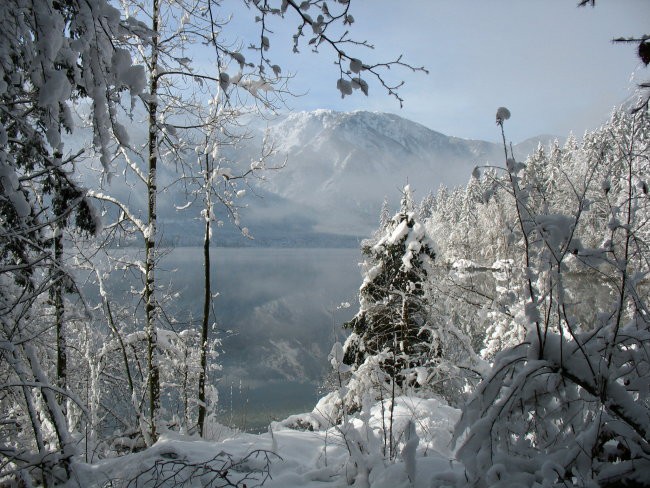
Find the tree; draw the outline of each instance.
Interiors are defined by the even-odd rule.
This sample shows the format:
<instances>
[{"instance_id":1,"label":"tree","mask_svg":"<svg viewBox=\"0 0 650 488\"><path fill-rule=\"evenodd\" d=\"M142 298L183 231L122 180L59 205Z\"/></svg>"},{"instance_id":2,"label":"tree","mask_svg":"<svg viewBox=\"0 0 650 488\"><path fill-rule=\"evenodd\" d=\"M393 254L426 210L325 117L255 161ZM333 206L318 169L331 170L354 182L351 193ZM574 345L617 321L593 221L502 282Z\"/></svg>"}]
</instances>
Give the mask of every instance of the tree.
<instances>
[{"instance_id":1,"label":"tree","mask_svg":"<svg viewBox=\"0 0 650 488\"><path fill-rule=\"evenodd\" d=\"M141 435L149 444L155 441L163 422L161 410L161 355L179 352L189 341L171 351L184 332L162 330L160 342L157 333L166 318L161 313L163 298L154 278L157 264L159 173L161 162L186 164L188 151L203 147L205 133L222 129L217 116L222 106L255 105L272 110L287 92L280 67L272 63L267 19L294 16L298 29L293 48L298 49L307 30L313 33L309 47L331 47L338 69L338 88L343 97L355 90L367 94L373 78L399 101L398 86L385 80L386 69L396 65L413 69L399 58L389 62L363 63L353 51L371 46L334 31L353 22L348 1L329 8L325 2L242 2L256 13L260 34L251 44L254 61L247 60L238 42L226 39L218 15L222 3L212 0L169 2L122 3L123 13L104 0L9 0L0 6L2 37L0 41L0 226L0 368L3 412L0 424L0 478L12 477L28 485L62 480L71 475L72 435L61 407L66 396L88 414L92 435L104 436L101 427L104 416L119 424L118 439ZM140 234L144 249L142 298L145 326L138 330L139 313L128 312L108 296L104 270L94 269L108 331L91 329L90 317L84 317L84 344L78 344L89 369L76 374L87 374L89 393L84 403L75 393L81 378L72 378L68 359L66 293L76 287L63 259L68 249L81 259L85 253L62 233L74 215L77 228L91 233L102 229L93 206L98 201L117 207L117 218L108 224L91 248L102 247L118 230L129 228ZM143 184L148 201L143 213L104 191L86 191L74 164L87 164L80 152L70 153L65 135L77 126L73 106L87 105L94 149L106 183L115 172L128 172ZM117 388L128 393L117 397L136 412L138 430L101 401ZM201 71L187 56L192 43L208 46L215 60L213 72ZM146 140L141 147L132 132L143 106L146 117ZM48 368L50 344L56 344L56 368ZM125 270L139 269L140 262L120 262ZM179 96L189 83L197 89L188 97ZM145 368L140 361L143 348L148 360ZM306 10L321 12L312 18ZM145 387L148 408L143 407ZM219 174L226 181L231 175Z\"/></svg>"},{"instance_id":2,"label":"tree","mask_svg":"<svg viewBox=\"0 0 650 488\"><path fill-rule=\"evenodd\" d=\"M433 260L436 256L433 243L415 214L410 187L406 186L403 191L400 210L377 234L377 240L364 242L362 252L366 256L364 280L359 292L360 309L356 316L343 326L352 331L344 346L344 363L358 367L369 356L389 351L393 357L383 366L399 384L405 385L405 370L424 364L425 358L437 347L430 343L432 337L429 330L429 303L423 284L427 278Z\"/></svg>"},{"instance_id":3,"label":"tree","mask_svg":"<svg viewBox=\"0 0 650 488\"><path fill-rule=\"evenodd\" d=\"M646 33L646 34L628 37L621 37L613 39L613 42L635 44L637 45L637 54L642 63L647 67L650 62L650 34ZM650 81L646 81L639 84L642 95L633 111L638 111L648 109L650 100ZM588 5L595 7L596 3L596 0L580 0L577 6L582 7Z\"/></svg>"},{"instance_id":4,"label":"tree","mask_svg":"<svg viewBox=\"0 0 650 488\"><path fill-rule=\"evenodd\" d=\"M208 411L208 399L206 393L209 387L208 363L211 341L210 336L213 299L210 248L213 241L213 223L224 225L217 215L224 212L239 229L244 237L252 239L248 229L241 226L238 201L245 195L249 178L262 178L261 172L268 169L279 169L279 167L267 168L266 161L273 153L273 148L266 140L262 144L260 156L246 167L240 168L237 161L232 161L222 154L224 148L235 146L246 138L246 134L230 132L224 135L225 129L230 125L236 126L241 113L235 109L227 109L222 105L219 109L219 126L206 136L203 151L199 151L197 163L200 168L200 177L188 175L183 178L189 190L196 196L200 196L202 207L200 214L204 224L203 241L204 285L203 309L201 322L200 365L198 380L198 398L197 432L204 437L206 430L206 418ZM237 168L237 173L232 172Z\"/></svg>"},{"instance_id":5,"label":"tree","mask_svg":"<svg viewBox=\"0 0 650 488\"><path fill-rule=\"evenodd\" d=\"M526 265L519 278L524 292L519 296L521 313L511 321L524 329L523 341L506 347L495 357L493 366L465 408L455 436L465 436L458 455L466 470L456 481L456 486L510 486L515 483L531 486L648 486L650 417L648 392L650 361L647 353L650 343L646 285L641 277L648 272L648 200L645 179L648 173L650 121L647 111L632 115L616 112L606 127L585 136L582 145L568 145L561 168L565 181L555 187L555 193L545 193L549 206L538 208L530 205L533 188L533 178L522 178L528 168L508 156L506 169L512 203L516 210L518 248ZM605 297L592 302L592 314L585 314L574 304L597 295Z\"/></svg>"},{"instance_id":6,"label":"tree","mask_svg":"<svg viewBox=\"0 0 650 488\"><path fill-rule=\"evenodd\" d=\"M74 163L80 154L67 154L62 135L74 127L69 101L82 97L90 98L95 127L106 135L95 139L96 146L101 152L112 125L109 113L119 93L128 89L134 95L139 94L141 70L132 65L129 57L118 72L112 69L114 57L121 51L127 35L138 31L138 24L120 19L119 12L104 0L60 2L9 0L0 6L0 25L4 34L0 42L0 233L0 279L2 283L0 314L0 369L3 379L3 417L0 478L11 475L29 485L31 475L44 484L69 476L73 444L60 404L65 396L80 401L68 390L63 307L64 286L69 280L63 269L61 231L74 213L78 228L96 230L97 222L85 190L73 177ZM52 371L43 360L50 325L57 329L57 369ZM46 313L48 294L52 298L57 315L53 322ZM41 461L33 462L32 453L37 453Z\"/></svg>"},{"instance_id":7,"label":"tree","mask_svg":"<svg viewBox=\"0 0 650 488\"><path fill-rule=\"evenodd\" d=\"M401 66L420 71L425 70L407 65L399 58L388 63L366 64L342 50L370 47L366 42L354 42L346 32L335 38L337 24L349 25L355 20L349 13L349 1L331 8L323 1L296 3L292 1L278 2L258 1L244 2L256 15L261 35L250 44L252 57L242 49L239 39L227 39L228 22L221 11L221 3L209 0L190 0L179 2L153 0L148 3L125 3L127 16L149 23L150 40L133 39L131 55L145 67L147 94L140 97L147 115L147 141L140 146L130 141L124 128L116 132L115 142L128 170L147 194L146 219L139 219L137 211L124 202L95 192L95 196L120 207L122 217L126 218L141 236L144 251L142 296L147 347L147 380L148 390L147 427L143 426L143 434L148 444L155 441L164 422L160 415L161 404L160 357L157 336L162 317L155 276L159 237L158 226L160 173L164 164L181 167L189 175L195 170L187 157L190 152L221 144L211 134L226 128L219 114L223 114L223 107L231 111L239 106L255 105L263 110L274 110L287 92L281 67L271 61L271 35L267 23L271 17L287 18L294 13L299 30L294 39L294 51L299 48L306 31L311 31L310 45L316 51L320 45L333 49L339 70L338 88L343 97L350 94L354 88L368 94L368 79L374 78L393 96L401 102L397 90L401 84L391 85L384 80L384 70L393 66ZM201 55L212 60L212 69L199 68L188 55L192 46L204 45ZM318 11L319 15L313 18L306 12L310 9ZM124 114L132 113L132 107L124 107ZM212 140L206 145L204 141L207 136Z\"/></svg>"}]
</instances>

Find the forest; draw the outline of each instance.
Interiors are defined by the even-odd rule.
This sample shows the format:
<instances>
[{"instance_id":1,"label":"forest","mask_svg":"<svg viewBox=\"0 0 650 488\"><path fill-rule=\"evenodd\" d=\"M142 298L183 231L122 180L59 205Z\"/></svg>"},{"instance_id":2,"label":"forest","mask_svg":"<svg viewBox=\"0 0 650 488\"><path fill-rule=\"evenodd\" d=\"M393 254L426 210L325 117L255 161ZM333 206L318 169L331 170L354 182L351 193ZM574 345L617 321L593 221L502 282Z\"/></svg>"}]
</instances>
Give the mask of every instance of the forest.
<instances>
[{"instance_id":1,"label":"forest","mask_svg":"<svg viewBox=\"0 0 650 488\"><path fill-rule=\"evenodd\" d=\"M230 224L249 240L253 238L241 215L252 181L280 171L273 140L265 137L254 156L236 151L249 138L248 120L276 113L292 94L289 76L273 61L274 21L294 24L293 50L315 50L333 66L336 96L368 96L372 87L402 105L401 84L392 75L400 70L424 74L427 70L400 57L374 60L370 43L352 37L351 1L242 0L257 34L249 45L228 36L230 21L220 1L7 0L0 4L0 472L0 487L331 486L382 487L650 487L650 317L648 309L650 254L650 120L647 83L641 83L638 99L616 110L600 128L538 148L524 160L516 160L507 131L518 115L495 103L495 129L504 147L501 165L477 165L464 187L436 189L417 202L409 185L403 186L398 212L378 208L378 229L361 243L363 273L353 319L341 324L347 339L332 344L324 394L312 411L271 423L266 434L245 434L218 423L219 396L216 383L222 346L214 319L216 291L210 273L215 230ZM171 314L179 294L159 276L165 252L158 214L173 185L185 196L176 209L196 212L202 225L202 315L190 320ZM635 48L643 65L650 63L650 39L644 35L618 40ZM137 279L125 299L114 291L128 277ZM113 180L123 181L131 193L114 192ZM192 48L199 50L202 63L187 57Z\"/></svg>"}]
</instances>

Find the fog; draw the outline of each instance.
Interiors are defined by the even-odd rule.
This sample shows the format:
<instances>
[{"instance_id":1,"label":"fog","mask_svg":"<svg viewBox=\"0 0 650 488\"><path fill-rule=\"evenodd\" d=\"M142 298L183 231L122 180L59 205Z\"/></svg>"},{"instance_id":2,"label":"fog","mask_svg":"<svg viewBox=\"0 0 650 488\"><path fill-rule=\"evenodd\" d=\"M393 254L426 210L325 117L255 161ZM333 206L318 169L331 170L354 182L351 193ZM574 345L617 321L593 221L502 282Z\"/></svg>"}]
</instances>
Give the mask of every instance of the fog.
<instances>
[{"instance_id":1,"label":"fog","mask_svg":"<svg viewBox=\"0 0 650 488\"><path fill-rule=\"evenodd\" d=\"M358 263L362 257L357 249L234 249L216 248L211 250L213 291L220 293L213 303L219 335L223 340L220 361L224 368L216 379L226 420L233 413L235 422L242 423L243 409L247 409L248 426L254 425L253 418L258 417L261 426L274 411L284 413L313 407L317 389L328 370L327 355L336 337L342 338L341 324L355 313L356 295L361 280ZM174 289L180 292L170 311L181 322L189 314L198 319L202 310L203 282L202 249L184 247L176 249L163 259L160 267L169 271L159 273L159 279L166 281L171 277ZM343 301L352 303L351 309L336 309ZM231 411L231 387L233 395Z\"/></svg>"}]
</instances>

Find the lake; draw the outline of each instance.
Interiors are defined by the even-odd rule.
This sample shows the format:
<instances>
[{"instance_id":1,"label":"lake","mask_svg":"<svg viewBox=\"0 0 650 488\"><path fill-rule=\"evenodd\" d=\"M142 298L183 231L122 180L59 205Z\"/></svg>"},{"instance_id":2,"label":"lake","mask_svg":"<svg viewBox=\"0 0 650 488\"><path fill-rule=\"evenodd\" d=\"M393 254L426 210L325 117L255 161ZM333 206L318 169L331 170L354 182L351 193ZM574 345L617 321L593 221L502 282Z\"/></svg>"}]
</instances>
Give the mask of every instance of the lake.
<instances>
[{"instance_id":1,"label":"lake","mask_svg":"<svg viewBox=\"0 0 650 488\"><path fill-rule=\"evenodd\" d=\"M358 308L357 292L361 282L359 266L361 258L359 249L267 248L212 248L211 254L212 291L220 293L213 303L218 330L223 340L221 362L223 368L217 380L220 400L221 422L254 431L265 428L270 421L312 409L318 398L318 389L328 369L327 356L334 341L343 337L341 324L352 317ZM171 311L178 317L201 317L203 294L203 249L196 247L179 247L162 258L158 281L171 280L174 290L180 293ZM336 309L341 302L350 302L350 309Z\"/></svg>"}]
</instances>

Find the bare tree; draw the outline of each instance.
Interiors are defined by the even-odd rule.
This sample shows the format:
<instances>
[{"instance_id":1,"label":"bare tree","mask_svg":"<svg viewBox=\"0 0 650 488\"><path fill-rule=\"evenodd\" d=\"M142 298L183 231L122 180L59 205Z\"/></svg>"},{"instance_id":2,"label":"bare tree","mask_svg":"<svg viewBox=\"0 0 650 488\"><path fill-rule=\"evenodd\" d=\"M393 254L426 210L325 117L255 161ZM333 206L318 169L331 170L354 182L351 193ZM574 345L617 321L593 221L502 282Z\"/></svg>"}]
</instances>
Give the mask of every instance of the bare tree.
<instances>
[{"instance_id":1,"label":"bare tree","mask_svg":"<svg viewBox=\"0 0 650 488\"><path fill-rule=\"evenodd\" d=\"M637 53L640 60L647 67L650 62L650 34L646 33L642 35L623 37L619 37L612 40L616 43L633 44L637 45ZM647 110L650 102L650 81L646 81L639 84L642 95L633 111ZM579 7L590 5L595 8L596 4L596 0L580 0L578 4Z\"/></svg>"}]
</instances>

